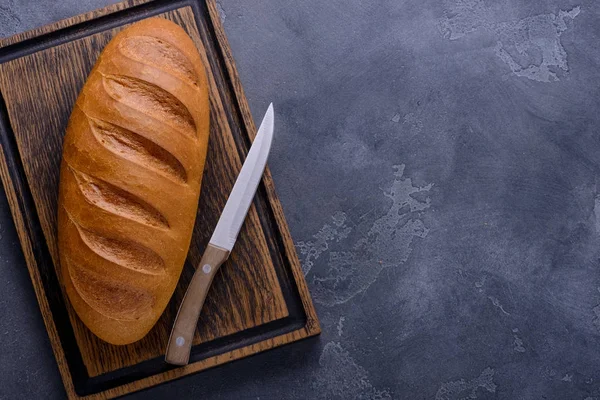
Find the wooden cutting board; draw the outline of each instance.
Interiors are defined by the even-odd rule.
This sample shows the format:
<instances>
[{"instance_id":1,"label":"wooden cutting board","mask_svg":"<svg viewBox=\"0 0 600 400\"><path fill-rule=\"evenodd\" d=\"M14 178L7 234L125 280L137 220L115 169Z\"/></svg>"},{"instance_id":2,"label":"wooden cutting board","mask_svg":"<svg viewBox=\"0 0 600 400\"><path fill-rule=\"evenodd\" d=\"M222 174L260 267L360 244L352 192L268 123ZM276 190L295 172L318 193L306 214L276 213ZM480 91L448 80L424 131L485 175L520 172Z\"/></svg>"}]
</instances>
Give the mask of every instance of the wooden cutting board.
<instances>
[{"instance_id":1,"label":"wooden cutting board","mask_svg":"<svg viewBox=\"0 0 600 400\"><path fill-rule=\"evenodd\" d=\"M0 173L8 198L30 274L67 393L70 398L106 398L122 395L320 333L320 329L289 231L268 170L231 256L216 277L200 318L189 366L175 367L164 363L163 355L173 321L186 288L233 185L255 133L255 128L220 21L214 0L131 0L0 41ZM116 33L131 23L152 16L161 16L181 25L193 39L204 61L209 78L211 102L211 130L207 163L193 238L180 283L164 314L155 327L142 341L126 346L112 346L98 339L80 321L70 305L59 280L56 230L59 169L63 137L73 104L100 52Z\"/></svg>"}]
</instances>

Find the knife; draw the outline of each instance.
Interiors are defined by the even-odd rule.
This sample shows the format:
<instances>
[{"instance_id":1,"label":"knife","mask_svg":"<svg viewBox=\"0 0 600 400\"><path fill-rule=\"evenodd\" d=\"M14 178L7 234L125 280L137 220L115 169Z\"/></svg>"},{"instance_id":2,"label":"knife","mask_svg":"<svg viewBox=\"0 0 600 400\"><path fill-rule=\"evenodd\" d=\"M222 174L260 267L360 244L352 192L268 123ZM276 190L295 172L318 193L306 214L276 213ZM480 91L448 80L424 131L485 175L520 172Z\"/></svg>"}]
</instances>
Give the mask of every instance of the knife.
<instances>
[{"instance_id":1,"label":"knife","mask_svg":"<svg viewBox=\"0 0 600 400\"><path fill-rule=\"evenodd\" d=\"M274 123L274 113L272 102L268 108L255 138L206 249L187 289L174 323L166 350L165 361L171 364L180 365L188 364L194 334L202 307L213 279L219 268L227 259L234 246L238 235L249 209L262 176L270 150L273 135Z\"/></svg>"}]
</instances>

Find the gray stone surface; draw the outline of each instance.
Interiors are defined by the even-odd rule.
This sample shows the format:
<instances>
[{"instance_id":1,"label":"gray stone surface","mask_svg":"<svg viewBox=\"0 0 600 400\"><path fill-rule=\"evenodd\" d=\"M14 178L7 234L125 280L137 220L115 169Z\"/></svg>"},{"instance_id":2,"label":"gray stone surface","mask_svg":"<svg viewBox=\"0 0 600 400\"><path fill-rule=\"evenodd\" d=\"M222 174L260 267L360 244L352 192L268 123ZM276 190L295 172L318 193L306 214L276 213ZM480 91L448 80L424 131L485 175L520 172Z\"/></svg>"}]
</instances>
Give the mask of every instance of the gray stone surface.
<instances>
[{"instance_id":1,"label":"gray stone surface","mask_svg":"<svg viewBox=\"0 0 600 400\"><path fill-rule=\"evenodd\" d=\"M276 104L277 132L270 165L323 327L321 338L288 346L137 394L129 398L278 399L600 399L600 45L600 4L592 0L395 0L363 1L269 0L246 2L223 0L218 5L255 119L259 119L271 100ZM0 263L3 277L0 287L0 398L61 398L64 394L11 221L5 198L0 198ZM24 1L0 1L0 35L8 35L107 4L105 0Z\"/></svg>"}]
</instances>

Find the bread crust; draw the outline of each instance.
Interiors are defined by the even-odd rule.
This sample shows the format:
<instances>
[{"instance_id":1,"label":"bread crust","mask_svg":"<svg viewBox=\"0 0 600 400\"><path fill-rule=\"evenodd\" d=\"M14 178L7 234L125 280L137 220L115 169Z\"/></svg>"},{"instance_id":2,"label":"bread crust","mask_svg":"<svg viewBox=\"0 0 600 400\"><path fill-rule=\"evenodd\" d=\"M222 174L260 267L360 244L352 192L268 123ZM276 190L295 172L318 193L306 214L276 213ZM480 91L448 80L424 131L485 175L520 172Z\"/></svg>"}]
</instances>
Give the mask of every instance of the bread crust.
<instances>
[{"instance_id":1,"label":"bread crust","mask_svg":"<svg viewBox=\"0 0 600 400\"><path fill-rule=\"evenodd\" d=\"M144 337L156 323L173 294L187 254L195 221L209 134L209 104L207 80L200 55L190 37L175 23L159 18L151 18L134 24L121 32L105 47L79 95L70 118L65 138L61 165L58 210L58 239L61 267L60 275L70 301L77 314L89 329L106 342L120 345L134 342Z\"/></svg>"}]
</instances>

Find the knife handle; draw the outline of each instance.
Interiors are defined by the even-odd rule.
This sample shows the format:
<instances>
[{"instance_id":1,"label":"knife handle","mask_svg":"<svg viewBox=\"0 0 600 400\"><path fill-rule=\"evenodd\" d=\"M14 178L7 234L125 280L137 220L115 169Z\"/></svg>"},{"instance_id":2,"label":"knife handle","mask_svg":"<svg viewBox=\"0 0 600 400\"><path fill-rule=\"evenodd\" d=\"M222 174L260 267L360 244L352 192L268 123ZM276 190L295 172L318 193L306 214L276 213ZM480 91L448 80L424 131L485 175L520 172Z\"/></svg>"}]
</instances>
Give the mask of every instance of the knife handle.
<instances>
[{"instance_id":1,"label":"knife handle","mask_svg":"<svg viewBox=\"0 0 600 400\"><path fill-rule=\"evenodd\" d=\"M229 251L209 244L206 249L184 296L174 323L166 350L165 361L171 364L180 365L184 365L188 364L193 339L199 316L211 284L214 277L219 268L229 256Z\"/></svg>"}]
</instances>

